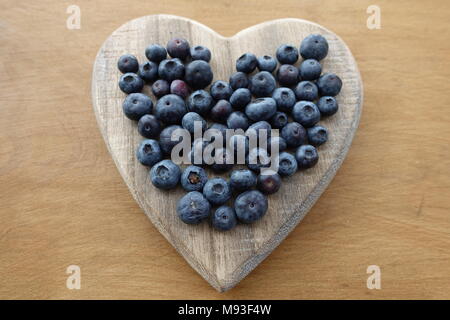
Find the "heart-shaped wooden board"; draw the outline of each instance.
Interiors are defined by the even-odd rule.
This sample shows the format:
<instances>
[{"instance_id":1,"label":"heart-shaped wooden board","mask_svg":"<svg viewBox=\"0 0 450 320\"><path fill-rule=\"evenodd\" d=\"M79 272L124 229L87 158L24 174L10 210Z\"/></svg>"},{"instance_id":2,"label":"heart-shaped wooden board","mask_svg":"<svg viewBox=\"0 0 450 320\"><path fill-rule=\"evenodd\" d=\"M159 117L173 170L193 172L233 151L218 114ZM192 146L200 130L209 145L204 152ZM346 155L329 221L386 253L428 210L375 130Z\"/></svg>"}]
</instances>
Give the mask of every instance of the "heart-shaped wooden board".
<instances>
[{"instance_id":1,"label":"heart-shaped wooden board","mask_svg":"<svg viewBox=\"0 0 450 320\"><path fill-rule=\"evenodd\" d=\"M224 291L233 287L260 263L287 235L302 219L330 182L346 155L359 122L362 105L362 82L353 56L343 41L333 33L314 23L298 19L284 19L267 22L244 30L230 38L225 38L207 27L189 19L166 15L154 15L139 18L126 23L110 35L98 53L94 66L92 84L93 105L99 126L108 148L124 180L135 199L156 227L187 261L198 272L217 290ZM278 46L285 43L292 44L298 47L302 39L313 32L321 34L329 41L329 54L322 62L324 72L335 72L343 81L343 89L337 98L340 106L339 111L332 117L322 120L321 124L329 129L329 141L319 148L319 163L313 168L296 174L285 180L279 192L269 197L269 209L264 218L251 225L240 224L229 232L217 232L206 222L199 225L185 225L176 215L176 203L185 192L180 188L169 192L156 189L149 180L148 169L136 161L135 150L142 139L137 130L137 124L123 116L122 105L125 95L117 86L121 74L117 69L117 60L123 53L135 54L141 63L146 60L144 53L146 46L152 43L164 45L174 36L184 37L193 45L204 45L212 51L211 67L214 73L214 80L227 80L235 70L235 61L242 53L251 52L257 55L274 55ZM151 89L147 86L143 91L157 101L151 94Z\"/></svg>"}]
</instances>

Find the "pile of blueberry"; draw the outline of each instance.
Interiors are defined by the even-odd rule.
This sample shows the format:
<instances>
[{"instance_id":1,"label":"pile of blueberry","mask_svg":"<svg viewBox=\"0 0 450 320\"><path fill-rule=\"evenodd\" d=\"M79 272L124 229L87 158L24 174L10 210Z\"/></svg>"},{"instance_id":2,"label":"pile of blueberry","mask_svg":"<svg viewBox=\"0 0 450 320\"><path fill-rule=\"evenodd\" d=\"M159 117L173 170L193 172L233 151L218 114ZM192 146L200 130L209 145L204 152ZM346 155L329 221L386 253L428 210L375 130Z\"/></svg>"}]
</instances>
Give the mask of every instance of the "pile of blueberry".
<instances>
[{"instance_id":1,"label":"pile of blueberry","mask_svg":"<svg viewBox=\"0 0 450 320\"><path fill-rule=\"evenodd\" d=\"M279 191L281 178L293 175L296 171L311 168L318 162L318 147L327 141L329 131L318 123L321 118L331 116L337 112L338 104L335 97L341 90L342 80L333 73L323 73L320 61L326 57L328 50L327 40L322 35L312 34L303 39L298 49L291 45L281 45L276 51L276 58L268 55L257 57L251 53L245 53L236 60L236 73L231 75L229 82L219 80L212 83L213 73L209 63L211 56L210 50L203 46L190 47L187 40L180 38L171 39L165 47L155 44L146 47L145 54L148 60L140 64L135 56L129 54L121 56L118 62L118 68L123 74L120 78L119 87L127 96L123 103L124 114L130 119L138 121L137 126L139 132L144 138L137 150L137 159L144 165L150 167L150 179L155 187L167 190L181 185L187 192L178 202L177 213L181 220L188 224L196 224L210 217L211 207L217 207L211 217L212 225L219 230L230 230L239 222L251 223L263 217L268 208L267 195ZM169 158L172 150L178 143L170 138L176 129L184 128L193 134L195 121L200 121L203 130L214 129L225 136L225 129L243 129L246 135L233 135L228 143L242 143L246 146L245 153L246 168L232 170L228 181L220 177L209 178L205 166L217 173L223 173L231 170L234 165L221 162L209 164L189 165L183 170ZM258 134L262 130L280 129L280 136L269 137L266 147L248 148L248 131ZM278 170L261 174L269 165L259 160L270 155L272 142L279 146ZM193 159L195 153L203 151L213 140L201 139L194 140L189 158ZM151 91L157 100L155 106L149 95L141 93L145 84L151 84ZM214 151L226 160L229 155L229 150L225 147ZM232 198L233 194L237 195L233 206L224 205ZM303 59L298 67L294 65L298 60L300 55Z\"/></svg>"}]
</instances>

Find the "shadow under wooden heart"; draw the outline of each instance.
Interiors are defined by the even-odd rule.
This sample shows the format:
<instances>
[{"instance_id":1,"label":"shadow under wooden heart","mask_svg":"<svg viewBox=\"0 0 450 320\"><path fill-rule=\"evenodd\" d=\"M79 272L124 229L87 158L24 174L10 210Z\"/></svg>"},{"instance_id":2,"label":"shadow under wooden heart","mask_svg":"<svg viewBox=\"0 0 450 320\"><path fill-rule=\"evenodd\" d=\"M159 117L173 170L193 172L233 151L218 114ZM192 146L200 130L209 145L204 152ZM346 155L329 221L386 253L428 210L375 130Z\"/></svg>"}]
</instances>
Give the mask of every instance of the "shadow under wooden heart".
<instances>
[{"instance_id":1,"label":"shadow under wooden heart","mask_svg":"<svg viewBox=\"0 0 450 320\"><path fill-rule=\"evenodd\" d=\"M284 19L267 22L244 30L230 38L225 38L207 27L189 19L166 15L154 15L139 18L124 24L107 39L98 53L93 69L92 94L94 109L100 129L109 150L122 176L133 196L156 227L187 261L198 272L217 290L224 291L233 287L251 271L272 251L303 218L334 176L346 155L359 122L362 105L362 82L353 56L343 41L333 33L314 23L298 19ZM266 54L273 56L278 45L286 43L298 46L303 38L312 33L319 33L326 37L329 43L329 54L322 62L324 72L333 72L340 76L343 82L343 89L337 98L340 108L334 116L320 121L329 131L329 141L319 148L319 164L312 169L297 173L292 177L283 180L283 185L278 193L269 197L269 210L263 219L251 225L240 225L228 232L217 232L206 222L195 226L183 224L176 215L176 202L184 193L181 188L168 192L156 189L149 180L148 169L140 164L135 157L135 151L142 138L137 131L137 124L123 116L122 103L125 97L117 85L120 74L117 68L117 60L122 54L129 53L136 55L139 61L146 61L144 53L147 44L156 43L164 45L174 36L184 37L193 45L201 44L212 50L211 66L214 73L214 80L227 80L235 70L235 61L242 53L251 52L258 56ZM147 85L143 92L152 95Z\"/></svg>"}]
</instances>

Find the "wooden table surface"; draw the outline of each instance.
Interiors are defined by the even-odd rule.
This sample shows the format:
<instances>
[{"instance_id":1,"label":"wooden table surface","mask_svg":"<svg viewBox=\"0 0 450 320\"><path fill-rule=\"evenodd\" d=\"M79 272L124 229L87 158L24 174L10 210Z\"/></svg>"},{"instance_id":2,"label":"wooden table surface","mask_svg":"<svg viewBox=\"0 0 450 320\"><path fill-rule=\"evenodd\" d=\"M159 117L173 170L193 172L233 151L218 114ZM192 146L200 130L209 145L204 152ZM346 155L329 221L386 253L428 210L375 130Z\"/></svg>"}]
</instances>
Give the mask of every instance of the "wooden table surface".
<instances>
[{"instance_id":1,"label":"wooden table surface","mask_svg":"<svg viewBox=\"0 0 450 320\"><path fill-rule=\"evenodd\" d=\"M278 2L264 0L240 1L126 1L56 1L22 2L6 0L0 6L0 298L87 299L145 299L238 299L242 298L281 299L382 299L450 298L450 88L447 74L450 69L450 34L448 30L449 5L447 1L303 1L299 0ZM304 220L269 257L235 288L223 294L217 292L188 265L156 230L134 201L110 158L97 126L92 108L90 91L92 65L99 47L112 31L130 19L155 13L168 13L193 18L228 37L242 29L267 20L288 17L304 18L319 23L340 35L350 47L359 65L365 88L364 107L359 129L347 158L333 181ZM81 11L81 30L70 30L66 28L67 6L77 4ZM66 286L68 265L78 265L81 269L81 290L69 290ZM378 265L381 271L381 290L368 290L366 283L368 265ZM367 29L367 6L377 4L381 10L381 30Z\"/></svg>"}]
</instances>

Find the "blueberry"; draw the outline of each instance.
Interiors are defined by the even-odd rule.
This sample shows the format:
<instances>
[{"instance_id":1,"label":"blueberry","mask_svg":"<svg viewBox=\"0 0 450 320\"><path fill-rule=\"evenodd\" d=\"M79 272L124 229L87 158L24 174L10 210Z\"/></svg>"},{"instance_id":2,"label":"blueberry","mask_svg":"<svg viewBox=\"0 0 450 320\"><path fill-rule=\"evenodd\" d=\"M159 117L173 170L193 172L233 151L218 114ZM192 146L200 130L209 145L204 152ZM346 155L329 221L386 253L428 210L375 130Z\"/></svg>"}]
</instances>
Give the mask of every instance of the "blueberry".
<instances>
[{"instance_id":1,"label":"blueberry","mask_svg":"<svg viewBox=\"0 0 450 320\"><path fill-rule=\"evenodd\" d=\"M231 192L230 187L228 183L225 179L221 178L215 178L208 180L204 186L203 190L203 194L210 203L214 205L219 205L223 204L228 201L231 197Z\"/></svg>"},{"instance_id":2,"label":"blueberry","mask_svg":"<svg viewBox=\"0 0 450 320\"><path fill-rule=\"evenodd\" d=\"M318 90L317 85L310 81L300 81L294 90L297 100L302 100L313 101L317 99L318 97Z\"/></svg>"},{"instance_id":3,"label":"blueberry","mask_svg":"<svg viewBox=\"0 0 450 320\"><path fill-rule=\"evenodd\" d=\"M164 154L170 155L171 152L174 146L178 144L182 140L181 136L177 141L175 138L173 142L172 139L172 134L175 130L180 129L182 129L182 127L178 125L172 125L163 129L160 134L160 146Z\"/></svg>"},{"instance_id":4,"label":"blueberry","mask_svg":"<svg viewBox=\"0 0 450 320\"><path fill-rule=\"evenodd\" d=\"M138 124L138 131L143 137L148 138L154 138L158 136L160 134L161 130L161 125L160 123L155 116L150 114L146 114L139 119Z\"/></svg>"},{"instance_id":5,"label":"blueberry","mask_svg":"<svg viewBox=\"0 0 450 320\"><path fill-rule=\"evenodd\" d=\"M194 47L193 46L190 50L190 53L192 60L202 60L208 62L210 61L211 57L211 52L208 48L204 46L199 45Z\"/></svg>"},{"instance_id":6,"label":"blueberry","mask_svg":"<svg viewBox=\"0 0 450 320\"><path fill-rule=\"evenodd\" d=\"M187 191L202 191L204 186L208 180L207 172L202 168L197 166L191 165L184 169L180 179L181 184L183 188Z\"/></svg>"},{"instance_id":7,"label":"blueberry","mask_svg":"<svg viewBox=\"0 0 450 320\"><path fill-rule=\"evenodd\" d=\"M254 171L259 173L260 172L262 168L266 168L270 166L270 158L268 154L267 150L266 150L262 148L254 148L250 150L246 160L248 168Z\"/></svg>"},{"instance_id":8,"label":"blueberry","mask_svg":"<svg viewBox=\"0 0 450 320\"><path fill-rule=\"evenodd\" d=\"M286 126L282 128L281 133L282 138L285 140L288 147L297 147L307 142L307 134L305 128L300 124L296 122L291 122L286 125Z\"/></svg>"},{"instance_id":9,"label":"blueberry","mask_svg":"<svg viewBox=\"0 0 450 320\"><path fill-rule=\"evenodd\" d=\"M117 65L120 72L125 73L135 73L139 70L139 65L138 61L136 57L130 54L125 54L120 57Z\"/></svg>"},{"instance_id":10,"label":"blueberry","mask_svg":"<svg viewBox=\"0 0 450 320\"><path fill-rule=\"evenodd\" d=\"M247 191L239 195L235 200L234 205L235 211L239 221L246 223L251 223L256 221L262 218L265 214L268 208L268 202L267 197L260 192L256 190L250 190L252 191Z\"/></svg>"},{"instance_id":11,"label":"blueberry","mask_svg":"<svg viewBox=\"0 0 450 320\"><path fill-rule=\"evenodd\" d=\"M233 165L233 156L229 150L225 148L220 148L215 150L214 155L214 161L212 165L211 164L211 168L214 172L221 173L226 172L232 169ZM215 160L218 159L218 161Z\"/></svg>"},{"instance_id":12,"label":"blueberry","mask_svg":"<svg viewBox=\"0 0 450 320\"><path fill-rule=\"evenodd\" d=\"M293 119L305 127L310 127L316 124L320 119L320 112L316 105L312 102L308 101L298 101L294 106L292 111L292 115Z\"/></svg>"},{"instance_id":13,"label":"blueberry","mask_svg":"<svg viewBox=\"0 0 450 320\"><path fill-rule=\"evenodd\" d=\"M317 147L323 144L327 141L328 137L328 132L326 128L322 126L318 125L312 127L307 129L308 140L310 144L316 147Z\"/></svg>"},{"instance_id":14,"label":"blueberry","mask_svg":"<svg viewBox=\"0 0 450 320\"><path fill-rule=\"evenodd\" d=\"M145 54L148 60L152 61L153 62L158 63L167 58L167 52L165 48L160 45L156 44L153 44L148 46L145 50Z\"/></svg>"},{"instance_id":15,"label":"blueberry","mask_svg":"<svg viewBox=\"0 0 450 320\"><path fill-rule=\"evenodd\" d=\"M301 145L297 150L295 154L295 157L297 161L298 167L300 169L307 169L312 167L316 165L318 161L319 157L318 153L315 147L311 145Z\"/></svg>"},{"instance_id":16,"label":"blueberry","mask_svg":"<svg viewBox=\"0 0 450 320\"><path fill-rule=\"evenodd\" d=\"M296 98L294 93L290 88L284 87L279 87L273 92L272 97L276 102L277 106L280 111L289 112L293 109L292 108L296 102Z\"/></svg>"},{"instance_id":17,"label":"blueberry","mask_svg":"<svg viewBox=\"0 0 450 320\"><path fill-rule=\"evenodd\" d=\"M301 79L304 80L315 80L319 78L321 74L322 70L322 66L321 65L317 60L313 59L307 59L302 62L299 68L299 74Z\"/></svg>"},{"instance_id":18,"label":"blueberry","mask_svg":"<svg viewBox=\"0 0 450 320\"><path fill-rule=\"evenodd\" d=\"M338 111L338 103L336 99L334 97L330 96L324 96L319 99L317 106L318 107L322 117L330 116L334 114Z\"/></svg>"},{"instance_id":19,"label":"blueberry","mask_svg":"<svg viewBox=\"0 0 450 320\"><path fill-rule=\"evenodd\" d=\"M305 59L314 59L319 61L326 57L328 50L328 43L326 39L322 35L316 34L312 34L303 39L300 46L300 55Z\"/></svg>"},{"instance_id":20,"label":"blueberry","mask_svg":"<svg viewBox=\"0 0 450 320\"><path fill-rule=\"evenodd\" d=\"M295 85L298 81L299 70L295 66L288 64L284 64L279 67L279 68L276 75L279 83L284 86L290 86Z\"/></svg>"},{"instance_id":21,"label":"blueberry","mask_svg":"<svg viewBox=\"0 0 450 320\"><path fill-rule=\"evenodd\" d=\"M147 95L140 93L132 93L126 97L124 101L122 106L124 114L131 120L138 120L146 114L152 113L153 106L153 102Z\"/></svg>"},{"instance_id":22,"label":"blueberry","mask_svg":"<svg viewBox=\"0 0 450 320\"><path fill-rule=\"evenodd\" d=\"M155 116L161 121L167 124L172 124L179 123L184 115L186 114L186 107L184 101L180 96L173 94L168 94L159 99L156 104L155 112Z\"/></svg>"},{"instance_id":23,"label":"blueberry","mask_svg":"<svg viewBox=\"0 0 450 320\"><path fill-rule=\"evenodd\" d=\"M248 73L246 74L253 72L255 69L257 65L257 59L255 55L251 53L245 53L238 58L236 62L236 70L239 72Z\"/></svg>"},{"instance_id":24,"label":"blueberry","mask_svg":"<svg viewBox=\"0 0 450 320\"><path fill-rule=\"evenodd\" d=\"M260 174L257 179L257 187L262 193L267 194L273 194L277 192L281 186L281 178L279 174L270 170L266 170L265 174Z\"/></svg>"},{"instance_id":25,"label":"blueberry","mask_svg":"<svg viewBox=\"0 0 450 320\"><path fill-rule=\"evenodd\" d=\"M237 219L235 211L233 208L226 206L219 206L221 207L217 208L213 216L212 217L212 225L217 229L222 231L226 231L230 230L235 227L237 223Z\"/></svg>"},{"instance_id":26,"label":"blueberry","mask_svg":"<svg viewBox=\"0 0 450 320\"><path fill-rule=\"evenodd\" d=\"M230 76L229 83L233 90L236 90L240 88L248 88L249 84L248 78L246 74L242 72L235 72Z\"/></svg>"},{"instance_id":27,"label":"blueberry","mask_svg":"<svg viewBox=\"0 0 450 320\"><path fill-rule=\"evenodd\" d=\"M189 224L198 224L203 220L209 217L210 213L211 205L203 195L203 194L197 191L191 191L185 195L178 201L177 208L177 213L179 217L184 223Z\"/></svg>"},{"instance_id":28,"label":"blueberry","mask_svg":"<svg viewBox=\"0 0 450 320\"><path fill-rule=\"evenodd\" d=\"M150 171L150 177L152 184L156 187L160 189L171 189L176 187L180 179L181 174L181 170L178 165L177 165L170 160L162 160L154 165Z\"/></svg>"},{"instance_id":29,"label":"blueberry","mask_svg":"<svg viewBox=\"0 0 450 320\"><path fill-rule=\"evenodd\" d=\"M181 61L181 60L174 58L176 59L167 59L160 62L158 69L158 73L159 77L166 81L170 82L176 79L183 79L185 72L185 67Z\"/></svg>"},{"instance_id":30,"label":"blueberry","mask_svg":"<svg viewBox=\"0 0 450 320\"><path fill-rule=\"evenodd\" d=\"M152 86L152 91L154 95L158 98L159 98L170 93L170 87L169 83L165 80L159 79L154 82Z\"/></svg>"},{"instance_id":31,"label":"blueberry","mask_svg":"<svg viewBox=\"0 0 450 320\"><path fill-rule=\"evenodd\" d=\"M266 55L262 56L257 58L257 66L260 72L261 71L266 71L271 73L275 70L277 65L277 61L273 57Z\"/></svg>"},{"instance_id":32,"label":"blueberry","mask_svg":"<svg viewBox=\"0 0 450 320\"><path fill-rule=\"evenodd\" d=\"M190 89L186 83L182 80L177 79L173 81L172 81L170 85L170 92L173 94L175 94L183 98L184 99L188 97L190 93Z\"/></svg>"},{"instance_id":33,"label":"blueberry","mask_svg":"<svg viewBox=\"0 0 450 320\"><path fill-rule=\"evenodd\" d=\"M281 64L293 64L298 60L299 56L298 50L294 47L294 46L285 44L278 47L278 48L276 52L276 56L278 60Z\"/></svg>"},{"instance_id":34,"label":"blueberry","mask_svg":"<svg viewBox=\"0 0 450 320\"><path fill-rule=\"evenodd\" d=\"M281 152L287 149L287 144L285 140L285 139L279 136L271 136L268 141L267 144L267 150L270 154L273 143L274 146L278 146L278 151Z\"/></svg>"},{"instance_id":35,"label":"blueberry","mask_svg":"<svg viewBox=\"0 0 450 320\"><path fill-rule=\"evenodd\" d=\"M245 158L248 154L249 148L249 144L248 137L244 135L238 134L236 134L232 136L231 135L228 146L233 149L235 155L237 156L236 161L244 161L245 163ZM240 155L243 155L243 158L240 158ZM242 164L244 163L240 163L238 164Z\"/></svg>"},{"instance_id":36,"label":"blueberry","mask_svg":"<svg viewBox=\"0 0 450 320\"><path fill-rule=\"evenodd\" d=\"M124 73L120 78L119 83L119 87L123 92L127 94L141 92L144 86L144 82L143 81L137 74L133 73Z\"/></svg>"},{"instance_id":37,"label":"blueberry","mask_svg":"<svg viewBox=\"0 0 450 320\"><path fill-rule=\"evenodd\" d=\"M136 153L138 161L142 164L149 167L153 166L157 162L161 161L162 157L162 152L160 148L159 144L156 140L148 139L147 139L142 141L138 148Z\"/></svg>"},{"instance_id":38,"label":"blueberry","mask_svg":"<svg viewBox=\"0 0 450 320\"><path fill-rule=\"evenodd\" d=\"M341 80L336 74L332 73L325 73L318 79L317 84L321 96L336 96L340 91L342 87L342 82Z\"/></svg>"},{"instance_id":39,"label":"blueberry","mask_svg":"<svg viewBox=\"0 0 450 320\"><path fill-rule=\"evenodd\" d=\"M287 152L282 152L279 154L278 161L278 172L280 176L286 177L291 176L297 171L298 167L297 162L294 156L291 154Z\"/></svg>"},{"instance_id":40,"label":"blueberry","mask_svg":"<svg viewBox=\"0 0 450 320\"><path fill-rule=\"evenodd\" d=\"M233 92L229 100L232 106L237 109L242 109L251 101L252 95L249 89L245 88L240 88Z\"/></svg>"},{"instance_id":41,"label":"blueberry","mask_svg":"<svg viewBox=\"0 0 450 320\"><path fill-rule=\"evenodd\" d=\"M196 125L197 125L197 127L201 128L202 132L206 130L207 126L207 123L205 119L197 113L193 112L188 112L183 116L182 121L182 127L188 131L192 134L194 134L195 126ZM200 123L196 124L195 123L195 122L199 122Z\"/></svg>"},{"instance_id":42,"label":"blueberry","mask_svg":"<svg viewBox=\"0 0 450 320\"><path fill-rule=\"evenodd\" d=\"M271 117L270 122L272 127L276 129L280 129L284 127L288 122L288 117L286 113L282 112L277 112Z\"/></svg>"},{"instance_id":43,"label":"blueberry","mask_svg":"<svg viewBox=\"0 0 450 320\"><path fill-rule=\"evenodd\" d=\"M226 136L226 131L228 128L227 126L219 123L213 123L209 128L209 130L215 130L219 132L223 137L224 139Z\"/></svg>"},{"instance_id":44,"label":"blueberry","mask_svg":"<svg viewBox=\"0 0 450 320\"><path fill-rule=\"evenodd\" d=\"M139 66L139 70L138 74L144 81L148 82L152 82L158 79L158 65L152 61L148 61L143 63Z\"/></svg>"},{"instance_id":45,"label":"blueberry","mask_svg":"<svg viewBox=\"0 0 450 320\"><path fill-rule=\"evenodd\" d=\"M225 123L230 114L234 111L230 103L226 100L220 100L211 108L210 115L211 119L216 122L218 122Z\"/></svg>"},{"instance_id":46,"label":"blueberry","mask_svg":"<svg viewBox=\"0 0 450 320\"><path fill-rule=\"evenodd\" d=\"M213 73L209 64L202 60L195 60L191 62L186 66L185 75L185 81L194 89L203 89L211 83L213 79Z\"/></svg>"},{"instance_id":47,"label":"blueberry","mask_svg":"<svg viewBox=\"0 0 450 320\"><path fill-rule=\"evenodd\" d=\"M275 89L276 87L276 83L275 79L272 74L266 71L262 71L255 74L250 80L249 88L252 94L256 97L270 97Z\"/></svg>"},{"instance_id":48,"label":"blueberry","mask_svg":"<svg viewBox=\"0 0 450 320\"><path fill-rule=\"evenodd\" d=\"M211 96L207 91L203 90L197 90L192 93L189 97L187 101L188 109L190 111L198 113L202 115L206 115L210 110L213 102L213 100Z\"/></svg>"},{"instance_id":49,"label":"blueberry","mask_svg":"<svg viewBox=\"0 0 450 320\"><path fill-rule=\"evenodd\" d=\"M256 186L257 180L257 176L253 171L246 169L242 169L240 170L236 170L232 171L230 178L230 185L232 189L233 190L237 190L242 191L250 189Z\"/></svg>"},{"instance_id":50,"label":"blueberry","mask_svg":"<svg viewBox=\"0 0 450 320\"><path fill-rule=\"evenodd\" d=\"M272 98L258 98L247 105L245 109L246 114L251 120L255 121L268 120L275 114L277 110L277 106L275 100Z\"/></svg>"},{"instance_id":51,"label":"blueberry","mask_svg":"<svg viewBox=\"0 0 450 320\"><path fill-rule=\"evenodd\" d=\"M249 120L245 113L238 111L236 111L231 113L227 120L227 124L228 128L233 129L240 129L245 130L247 129L249 125Z\"/></svg>"},{"instance_id":52,"label":"blueberry","mask_svg":"<svg viewBox=\"0 0 450 320\"><path fill-rule=\"evenodd\" d=\"M168 41L167 46L167 51L169 55L173 58L180 58L178 59L184 60L190 56L190 46L187 40L182 38L177 38L172 39Z\"/></svg>"},{"instance_id":53,"label":"blueberry","mask_svg":"<svg viewBox=\"0 0 450 320\"><path fill-rule=\"evenodd\" d=\"M206 147L208 144L208 142L202 138L197 138L197 139L193 141L191 150L189 156L190 161L192 164L199 165L204 165L203 152Z\"/></svg>"},{"instance_id":54,"label":"blueberry","mask_svg":"<svg viewBox=\"0 0 450 320\"><path fill-rule=\"evenodd\" d=\"M269 138L271 134L271 125L266 121L258 121L249 126L245 133L249 138L253 136L256 136L260 144L262 141L261 142L262 137L265 137L267 143L268 136ZM249 140L252 141L257 141L255 140Z\"/></svg>"},{"instance_id":55,"label":"blueberry","mask_svg":"<svg viewBox=\"0 0 450 320\"><path fill-rule=\"evenodd\" d=\"M226 99L224 100L229 100L230 96L232 95L233 91L230 85L226 82L221 80L217 80L212 84L210 89L210 93L213 98L217 100Z\"/></svg>"}]
</instances>

